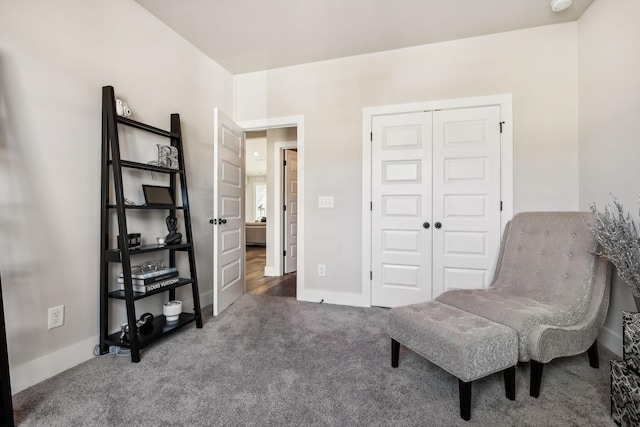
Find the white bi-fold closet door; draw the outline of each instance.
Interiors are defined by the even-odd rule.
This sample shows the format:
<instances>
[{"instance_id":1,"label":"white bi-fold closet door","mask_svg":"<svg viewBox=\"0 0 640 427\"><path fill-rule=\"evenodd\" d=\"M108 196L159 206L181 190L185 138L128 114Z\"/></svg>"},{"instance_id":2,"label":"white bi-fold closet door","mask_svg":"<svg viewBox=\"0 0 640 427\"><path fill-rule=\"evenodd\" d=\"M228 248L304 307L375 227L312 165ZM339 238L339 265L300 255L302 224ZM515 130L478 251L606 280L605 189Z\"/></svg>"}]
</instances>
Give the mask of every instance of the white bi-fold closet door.
<instances>
[{"instance_id":1,"label":"white bi-fold closet door","mask_svg":"<svg viewBox=\"0 0 640 427\"><path fill-rule=\"evenodd\" d=\"M371 179L371 305L391 307L432 300L445 290L487 287L490 283L500 241L501 215L501 163L500 105L372 116Z\"/></svg>"}]
</instances>

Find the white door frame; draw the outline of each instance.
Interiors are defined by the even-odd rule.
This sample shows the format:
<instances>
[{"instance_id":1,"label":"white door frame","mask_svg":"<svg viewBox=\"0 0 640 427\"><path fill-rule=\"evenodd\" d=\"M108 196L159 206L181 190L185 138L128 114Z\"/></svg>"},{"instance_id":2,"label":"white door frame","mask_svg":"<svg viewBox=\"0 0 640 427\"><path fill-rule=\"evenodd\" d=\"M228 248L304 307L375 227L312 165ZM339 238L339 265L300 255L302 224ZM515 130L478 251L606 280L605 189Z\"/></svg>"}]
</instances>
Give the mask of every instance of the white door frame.
<instances>
[{"instance_id":1,"label":"white door frame","mask_svg":"<svg viewBox=\"0 0 640 427\"><path fill-rule=\"evenodd\" d=\"M501 198L502 202L501 223L501 231L513 215L513 126L512 93L488 96L423 102L363 108L362 137L362 274L361 278L362 302L364 306L371 306L371 228L372 224L371 213L371 191L372 187L371 176L371 133L373 116L380 115L409 113L413 112L498 105L501 109L502 132L501 137Z\"/></svg>"},{"instance_id":2,"label":"white door frame","mask_svg":"<svg viewBox=\"0 0 640 427\"><path fill-rule=\"evenodd\" d=\"M271 129L290 127L297 127L297 141L295 145L298 151L298 258L298 262L296 282L296 291L297 299L301 300L304 293L304 257L305 253L304 236L304 130L304 115L295 116L256 120L250 121L242 121L237 123L246 131L261 131ZM273 246L276 254L282 254L283 249L282 228L282 220L273 218L272 222L276 238ZM281 148L289 148L284 146L276 147L275 155L278 166L275 170L276 176L275 175L276 183L282 183L282 172L281 168L283 152ZM279 256L279 260L272 275L282 275L283 264ZM274 191L281 192L281 188L276 188ZM281 209L279 215L282 215Z\"/></svg>"}]
</instances>

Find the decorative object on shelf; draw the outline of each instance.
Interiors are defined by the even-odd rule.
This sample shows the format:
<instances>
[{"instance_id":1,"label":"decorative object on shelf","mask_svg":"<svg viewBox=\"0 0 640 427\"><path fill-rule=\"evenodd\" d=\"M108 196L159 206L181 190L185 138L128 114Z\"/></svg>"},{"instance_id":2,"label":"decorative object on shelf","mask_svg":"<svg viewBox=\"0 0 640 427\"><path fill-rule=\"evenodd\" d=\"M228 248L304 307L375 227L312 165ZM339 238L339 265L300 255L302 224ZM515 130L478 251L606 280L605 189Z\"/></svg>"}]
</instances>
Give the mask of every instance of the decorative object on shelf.
<instances>
[{"instance_id":1,"label":"decorative object on shelf","mask_svg":"<svg viewBox=\"0 0 640 427\"><path fill-rule=\"evenodd\" d=\"M132 266L131 268L132 274L132 278L137 278L135 274L143 274L152 273L156 273L164 269L164 262L161 260L153 260L151 261L147 261L143 263L139 266ZM139 273L138 272L139 269Z\"/></svg>"},{"instance_id":2,"label":"decorative object on shelf","mask_svg":"<svg viewBox=\"0 0 640 427\"><path fill-rule=\"evenodd\" d=\"M136 323L136 331L143 335L148 335L152 332L154 328L153 324L154 316L150 313L144 313ZM128 322L121 325L121 334L120 338L124 341L129 341L130 337L129 333L130 331Z\"/></svg>"},{"instance_id":3,"label":"decorative object on shelf","mask_svg":"<svg viewBox=\"0 0 640 427\"><path fill-rule=\"evenodd\" d=\"M166 219L167 228L169 233L165 238L165 244L170 245L175 244L179 244L182 239L182 234L177 231L177 219L174 215L169 215Z\"/></svg>"},{"instance_id":4,"label":"decorative object on shelf","mask_svg":"<svg viewBox=\"0 0 640 427\"><path fill-rule=\"evenodd\" d=\"M163 237L159 237L158 236L157 241L158 246L164 246L165 244L165 238Z\"/></svg>"},{"instance_id":5,"label":"decorative object on shelf","mask_svg":"<svg viewBox=\"0 0 640 427\"><path fill-rule=\"evenodd\" d=\"M157 166L166 167L172 169L179 169L178 158L178 151L176 147L161 144L157 144L158 154Z\"/></svg>"},{"instance_id":6,"label":"decorative object on shelf","mask_svg":"<svg viewBox=\"0 0 640 427\"><path fill-rule=\"evenodd\" d=\"M632 313L623 311L623 361L611 360L611 417L617 425L628 427L640 425L640 375L638 370L640 361L640 313Z\"/></svg>"},{"instance_id":7,"label":"decorative object on shelf","mask_svg":"<svg viewBox=\"0 0 640 427\"><path fill-rule=\"evenodd\" d=\"M130 249L139 248L141 245L141 234L139 233L130 233L128 234L127 235L127 240L128 246ZM122 249L122 245L120 240L120 236L118 236L117 239L118 249Z\"/></svg>"},{"instance_id":8,"label":"decorative object on shelf","mask_svg":"<svg viewBox=\"0 0 640 427\"><path fill-rule=\"evenodd\" d=\"M170 187L160 186L146 185L142 185L143 192L145 200L145 204L148 206L161 206L172 207L175 205L174 200Z\"/></svg>"},{"instance_id":9,"label":"decorative object on shelf","mask_svg":"<svg viewBox=\"0 0 640 427\"><path fill-rule=\"evenodd\" d=\"M602 249L598 254L611 262L616 268L618 276L630 286L637 308L640 312L640 237L635 223L629 213L625 214L623 206L613 197L614 210L608 206L605 206L604 212L599 212L593 203L590 207L596 218L595 225L590 225L591 230Z\"/></svg>"},{"instance_id":10,"label":"decorative object on shelf","mask_svg":"<svg viewBox=\"0 0 640 427\"><path fill-rule=\"evenodd\" d=\"M120 99L116 99L116 114L119 116L124 117L128 117L131 115L131 111L126 103Z\"/></svg>"},{"instance_id":11,"label":"decorative object on shelf","mask_svg":"<svg viewBox=\"0 0 640 427\"><path fill-rule=\"evenodd\" d=\"M166 322L169 323L178 322L179 316L182 311L182 302L178 300L173 300L164 304L163 309L163 314L166 318Z\"/></svg>"}]
</instances>

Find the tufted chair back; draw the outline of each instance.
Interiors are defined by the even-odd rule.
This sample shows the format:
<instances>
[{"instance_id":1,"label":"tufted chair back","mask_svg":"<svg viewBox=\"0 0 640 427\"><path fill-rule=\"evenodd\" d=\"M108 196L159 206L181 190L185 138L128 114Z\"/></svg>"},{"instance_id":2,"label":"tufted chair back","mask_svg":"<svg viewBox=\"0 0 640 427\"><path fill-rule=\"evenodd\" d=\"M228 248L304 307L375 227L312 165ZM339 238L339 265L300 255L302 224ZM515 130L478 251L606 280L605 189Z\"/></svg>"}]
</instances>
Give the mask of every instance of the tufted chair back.
<instances>
[{"instance_id":1,"label":"tufted chair back","mask_svg":"<svg viewBox=\"0 0 640 427\"><path fill-rule=\"evenodd\" d=\"M546 212L542 213L528 212L516 215L510 222L505 232L495 275L492 287L505 289L535 299L537 303L553 306L555 311L561 312L562 319L554 321L569 325L585 314L594 284L594 275L597 258L594 254L597 248L597 242L587 226L587 222L593 218L592 214L584 212Z\"/></svg>"},{"instance_id":2,"label":"tufted chair back","mask_svg":"<svg viewBox=\"0 0 640 427\"><path fill-rule=\"evenodd\" d=\"M593 344L604 321L609 301L609 285L611 273L609 263L594 254L597 244L586 223L594 218L590 212L528 212L515 215L505 229L492 285L488 289L448 291L440 295L436 300L473 313L513 328L519 335L519 361L534 360L545 363L556 357L577 354L585 351Z\"/></svg>"}]
</instances>

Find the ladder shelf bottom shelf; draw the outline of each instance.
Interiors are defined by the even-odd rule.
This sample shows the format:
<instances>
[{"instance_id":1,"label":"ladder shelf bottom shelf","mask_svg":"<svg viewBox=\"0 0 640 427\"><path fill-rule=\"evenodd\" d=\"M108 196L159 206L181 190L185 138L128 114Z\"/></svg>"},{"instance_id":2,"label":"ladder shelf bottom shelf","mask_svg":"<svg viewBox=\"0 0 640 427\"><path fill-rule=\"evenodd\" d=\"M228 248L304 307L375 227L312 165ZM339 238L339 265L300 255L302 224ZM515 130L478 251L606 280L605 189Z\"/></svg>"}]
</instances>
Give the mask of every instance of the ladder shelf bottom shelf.
<instances>
[{"instance_id":1,"label":"ladder shelf bottom shelf","mask_svg":"<svg viewBox=\"0 0 640 427\"><path fill-rule=\"evenodd\" d=\"M165 316L161 315L154 317L153 324L154 326L152 332L146 335L138 334L138 346L140 350L153 342L197 320L195 314L183 312L179 315L179 319L172 323L167 323ZM131 348L130 342L121 340L120 337L121 333L117 332L108 336L104 343L108 346L111 345L119 346L125 348Z\"/></svg>"}]
</instances>

